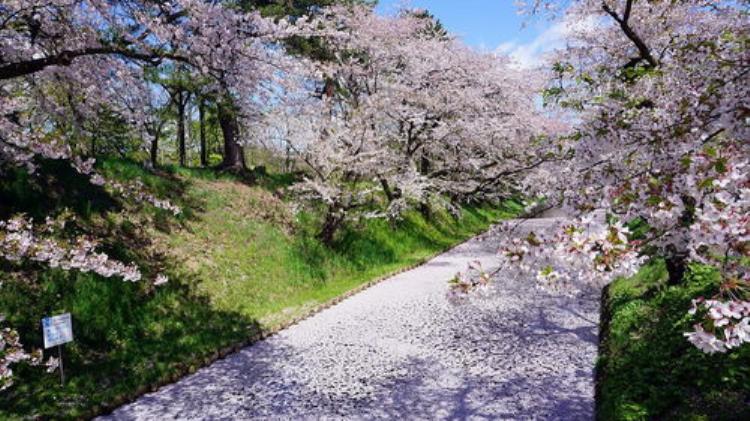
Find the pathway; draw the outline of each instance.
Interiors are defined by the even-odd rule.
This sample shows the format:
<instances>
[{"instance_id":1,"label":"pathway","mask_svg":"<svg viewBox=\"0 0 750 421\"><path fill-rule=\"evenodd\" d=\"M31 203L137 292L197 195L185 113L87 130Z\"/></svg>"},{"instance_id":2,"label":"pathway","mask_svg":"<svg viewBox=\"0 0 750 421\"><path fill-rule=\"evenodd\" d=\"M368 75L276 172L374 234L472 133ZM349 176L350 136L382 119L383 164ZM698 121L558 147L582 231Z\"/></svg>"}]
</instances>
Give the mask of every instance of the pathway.
<instances>
[{"instance_id":1,"label":"pathway","mask_svg":"<svg viewBox=\"0 0 750 421\"><path fill-rule=\"evenodd\" d=\"M487 269L493 268L496 232L491 231L443 254L415 269L390 278L298 324L115 411L109 418L114 420L217 419L477 419L550 419L583 420L593 418L594 404L593 369L597 350L598 292L580 293L575 297L564 297L542 292L530 284L511 281L498 276L497 289L488 297L458 306L446 302L447 280L473 260L480 260ZM555 219L532 220L535 230L550 225Z\"/></svg>"}]
</instances>

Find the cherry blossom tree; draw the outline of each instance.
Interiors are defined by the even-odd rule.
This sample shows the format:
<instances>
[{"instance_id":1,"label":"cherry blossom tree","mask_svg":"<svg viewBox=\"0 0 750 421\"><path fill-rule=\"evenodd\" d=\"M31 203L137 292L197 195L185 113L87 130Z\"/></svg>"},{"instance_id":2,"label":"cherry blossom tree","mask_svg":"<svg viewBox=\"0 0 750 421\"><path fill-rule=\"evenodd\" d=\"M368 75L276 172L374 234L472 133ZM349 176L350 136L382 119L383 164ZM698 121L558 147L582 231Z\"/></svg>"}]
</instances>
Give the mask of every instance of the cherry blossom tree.
<instances>
[{"instance_id":1,"label":"cherry blossom tree","mask_svg":"<svg viewBox=\"0 0 750 421\"><path fill-rule=\"evenodd\" d=\"M11 0L0 3L0 174L19 167L32 175L42 159L63 160L92 183L107 189L110 193L150 204L176 214L181 210L168 201L152 196L139 182L119 182L106 179L94 169L95 160L86 158L81 144L93 135L88 128L96 127L103 113L115 115L136 133L153 130L152 86L145 82L144 68L165 63L177 64L211 82L211 86L233 105L235 122L243 111L255 106L259 87L278 71L283 53L268 45L296 31L284 21L274 22L254 13L241 13L217 3L194 0L179 0L171 2L84 0ZM0 258L11 264L30 264L95 273L103 277L119 277L126 281L139 281L142 275L136 266L114 260L97 250L97 239L85 237L67 238L60 227L69 220L65 213L50 216L41 224L24 215L10 215L0 222ZM11 384L11 365L22 360L33 362L39 360L25 353L16 334L9 327L4 329L0 349L0 389ZM166 276L159 274L154 284L166 283ZM224 136L236 146L237 136Z\"/></svg>"},{"instance_id":2,"label":"cherry blossom tree","mask_svg":"<svg viewBox=\"0 0 750 421\"><path fill-rule=\"evenodd\" d=\"M577 217L552 235L531 234L524 238L511 238L502 247L504 264L525 274L533 273L546 284L558 286L575 282L603 284L616 276L633 274L649 256L665 257L670 283L682 283L688 263L713 265L721 276L720 293L711 299L697 298L690 313L705 317L686 338L704 352L725 352L750 341L750 271L747 264L750 257L750 129L750 56L747 43L750 35L746 1L699 1L654 2L627 0L580 0L565 3L561 9L554 2L538 1L527 5L532 12L551 11L566 21L571 31L567 47L555 56L547 100L571 112L576 123L571 135L560 139L560 147L573 158L558 165L542 166L532 177L537 193ZM597 212L607 218L592 218Z\"/></svg>"},{"instance_id":3,"label":"cherry blossom tree","mask_svg":"<svg viewBox=\"0 0 750 421\"><path fill-rule=\"evenodd\" d=\"M167 60L181 63L236 89L247 88L250 95L258 79L246 64L263 61L264 37L284 33L284 29L254 14L237 14L221 6L199 1L183 1L174 3L83 1L44 1L18 0L4 3L0 8L2 15L0 26L0 94L1 111L0 164L3 168L22 167L34 173L36 157L67 160L79 172L90 177L93 184L105 185L112 191L150 201L154 205L178 213L179 209L140 190L138 185L108 182L93 169L94 160L82 160L73 145L87 134L81 121L95 121L102 109L113 111L132 124L135 129L142 127L149 117L143 113L149 96L149 87L143 83L143 66ZM8 227L17 225L9 222L3 224L5 236L11 236ZM133 89L138 95L121 93ZM235 57L248 57L244 63Z\"/></svg>"},{"instance_id":4,"label":"cherry blossom tree","mask_svg":"<svg viewBox=\"0 0 750 421\"><path fill-rule=\"evenodd\" d=\"M384 216L396 217L414 205L445 201L491 200L511 194L518 185L515 176L547 159L533 147L543 123L534 106L534 78L514 70L506 58L472 50L437 27L436 22L422 11L405 10L394 16L378 16L365 6L327 8L316 19L326 30L322 33L330 59L319 64L317 72L322 75L317 97L303 95L289 113L280 113L288 124L292 118L313 125L315 131L295 130L301 137L292 141L292 146L312 170L309 178L294 188L305 198L326 205L326 215L319 237L329 243L339 226L348 218Z\"/></svg>"}]
</instances>

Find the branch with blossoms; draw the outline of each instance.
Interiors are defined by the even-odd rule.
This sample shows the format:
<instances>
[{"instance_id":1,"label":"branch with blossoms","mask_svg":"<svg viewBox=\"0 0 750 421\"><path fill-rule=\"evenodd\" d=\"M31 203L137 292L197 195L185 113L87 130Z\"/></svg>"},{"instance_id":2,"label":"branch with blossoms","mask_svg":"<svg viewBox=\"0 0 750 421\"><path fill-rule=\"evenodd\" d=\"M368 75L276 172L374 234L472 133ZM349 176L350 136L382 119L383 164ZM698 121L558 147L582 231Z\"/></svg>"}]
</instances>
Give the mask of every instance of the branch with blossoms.
<instances>
[{"instance_id":1,"label":"branch with blossoms","mask_svg":"<svg viewBox=\"0 0 750 421\"><path fill-rule=\"evenodd\" d=\"M5 221L0 221L0 257L12 263L34 262L39 263L51 268L60 268L64 270L75 270L83 272L92 272L104 277L120 277L129 282L135 282L141 280L141 273L135 265L128 265L110 258L104 253L96 252L97 242L81 236L72 241L64 241L53 238L54 234L62 229L65 221L56 221L49 218L42 226L34 226L33 220L22 215L19 215Z\"/></svg>"},{"instance_id":2,"label":"branch with blossoms","mask_svg":"<svg viewBox=\"0 0 750 421\"><path fill-rule=\"evenodd\" d=\"M566 10L554 9L555 1L535 0L526 2L528 12L561 15L568 28L566 48L553 55L555 77L548 94L576 118L575 133L567 142L572 154L570 161L538 169L531 177L530 194L546 197L579 218L597 208L638 228L637 233L624 233L629 240L620 244L601 237L592 243L575 238L581 234L559 233L552 242L546 241L548 256L537 256L528 238L509 250L522 267L529 260L538 263L530 276L547 279L579 279L600 284L610 281L618 266L637 267L639 254L665 258L670 284L683 283L690 263L715 267L720 277L717 296L700 300L690 313L701 322L686 337L705 352L724 352L745 343L744 328L750 253L750 212L748 166L750 127L748 123L750 84L744 82L750 70L746 42L749 35L745 2L720 1L642 2L627 0L579 0L568 2Z\"/></svg>"},{"instance_id":3,"label":"branch with blossoms","mask_svg":"<svg viewBox=\"0 0 750 421\"><path fill-rule=\"evenodd\" d=\"M449 282L448 300L454 303L459 303L467 298L471 294L480 293L487 290L491 282L491 275L485 271L479 261L475 261L468 264L466 271L457 273Z\"/></svg>"},{"instance_id":4,"label":"branch with blossoms","mask_svg":"<svg viewBox=\"0 0 750 421\"><path fill-rule=\"evenodd\" d=\"M34 225L33 220L22 215L19 215L4 221L0 221L0 258L12 264L22 264L35 263L51 268L58 268L64 270L74 270L84 273L91 272L106 278L118 277L127 282L141 281L142 275L136 264L128 264L112 259L105 254L96 251L97 243L91 239L81 236L72 241L65 241L55 238L55 234L62 230L65 223L65 219L55 220L48 218L44 224ZM23 361L33 365L41 365L41 351L28 353L23 349L18 334L8 326L0 330L0 392L13 384L11 366ZM153 282L155 286L163 285L169 281L164 274L158 274ZM50 358L47 362L48 372L54 371L57 366L56 359ZM0 323L5 320L0 314Z\"/></svg>"},{"instance_id":5,"label":"branch with blossoms","mask_svg":"<svg viewBox=\"0 0 750 421\"><path fill-rule=\"evenodd\" d=\"M606 223L592 214L572 221L567 220L559 222L557 227L547 228L540 230L531 229L525 236L514 236L514 231L523 229L523 225L512 227L506 227L504 239L500 244L499 251L502 269L518 279L531 277L547 288L563 291L571 291L591 285L602 285L619 276L630 276L638 270L646 258L639 254L639 242L629 239L630 230L620 222Z\"/></svg>"},{"instance_id":6,"label":"branch with blossoms","mask_svg":"<svg viewBox=\"0 0 750 421\"><path fill-rule=\"evenodd\" d=\"M30 353L26 352L20 340L18 333L9 327L1 327L4 322L4 316L0 315L0 393L13 385L13 370L10 366L23 362L33 366L46 365L48 373L54 372L58 367L59 363L58 359L51 357L44 363L42 363L42 354L41 350L35 350Z\"/></svg>"},{"instance_id":7,"label":"branch with blossoms","mask_svg":"<svg viewBox=\"0 0 750 421\"><path fill-rule=\"evenodd\" d=\"M707 299L701 297L694 299L689 314L698 316L706 320L694 326L695 330L684 334L688 341L705 353L724 353L745 343L750 343L750 301Z\"/></svg>"},{"instance_id":8,"label":"branch with blossoms","mask_svg":"<svg viewBox=\"0 0 750 421\"><path fill-rule=\"evenodd\" d=\"M718 269L721 280L719 292L709 300L702 297L694 299L689 314L703 321L694 325L694 331L685 333L688 340L702 351L709 353L723 353L750 342L750 183L746 172L744 179L735 172L735 176L713 181L715 185L722 189L708 197L703 207L698 210L695 223L691 228L691 238L693 242L691 249L691 259ZM743 188L733 191L727 189L732 182L742 181Z\"/></svg>"}]
</instances>

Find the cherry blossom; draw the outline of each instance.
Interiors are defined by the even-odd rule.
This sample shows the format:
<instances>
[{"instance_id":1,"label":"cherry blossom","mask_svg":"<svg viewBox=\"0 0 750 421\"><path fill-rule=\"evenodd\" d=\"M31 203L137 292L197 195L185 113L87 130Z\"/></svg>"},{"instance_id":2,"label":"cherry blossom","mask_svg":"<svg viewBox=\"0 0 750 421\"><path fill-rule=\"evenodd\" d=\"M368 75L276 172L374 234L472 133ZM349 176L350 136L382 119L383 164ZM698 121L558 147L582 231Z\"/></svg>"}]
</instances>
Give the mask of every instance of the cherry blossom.
<instances>
[{"instance_id":1,"label":"cherry blossom","mask_svg":"<svg viewBox=\"0 0 750 421\"><path fill-rule=\"evenodd\" d=\"M561 16L571 29L567 47L554 56L546 100L569 113L574 124L569 136L558 137L561 154L571 159L546 164L530 176L529 191L563 208L575 217L551 238L530 237L513 240L501 246L506 262L554 284L575 280L603 284L618 276L630 275L651 256L664 256L672 283L682 282L691 262L714 266L721 274L721 288L715 299L705 301L704 322L686 337L705 352L724 352L746 341L745 320L732 317L713 318L728 308L742 308L748 297L750 238L749 114L750 106L750 59L746 43L749 29L744 2L719 1L637 2L630 0L582 0L569 3L567 9L546 1L529 2L527 10ZM593 210L607 214L595 228L587 217ZM585 26L572 24L580 21L596 22Z\"/></svg>"},{"instance_id":2,"label":"cherry blossom","mask_svg":"<svg viewBox=\"0 0 750 421\"><path fill-rule=\"evenodd\" d=\"M167 276L163 274L159 274L156 278L153 284L153 285L158 286L166 284L168 282L168 278Z\"/></svg>"},{"instance_id":3,"label":"cherry blossom","mask_svg":"<svg viewBox=\"0 0 750 421\"><path fill-rule=\"evenodd\" d=\"M289 61L273 43L298 31L297 26L264 18L257 12L243 13L219 3L196 0L179 0L168 2L85 0L7 0L0 3L0 173L20 167L33 175L42 159L63 160L92 183L129 200L144 202L178 215L182 209L166 200L150 194L141 183L109 180L95 170L95 160L84 157L83 144L92 137L91 128L96 126L104 110L127 123L135 136L147 130L150 120L148 103L153 89L145 80L144 68L158 66L166 62L179 63L209 82L210 88L233 100L238 109L238 119L249 118L272 81L279 81L278 72ZM22 214L0 222L0 257L15 264L30 264L95 273L104 277L119 277L131 283L142 279L141 271L134 265L117 261L98 251L96 239L84 237L64 239L60 232L53 232L53 223L37 224ZM7 337L0 352L0 388L9 385L11 373L9 366L24 355L16 334L8 328ZM154 284L165 284L166 276L159 275Z\"/></svg>"},{"instance_id":4,"label":"cherry blossom","mask_svg":"<svg viewBox=\"0 0 750 421\"><path fill-rule=\"evenodd\" d=\"M9 327L0 328L0 392L13 385L13 373L11 365L16 364L22 361L34 366L42 365L42 353L39 349L28 354L24 349L17 332ZM47 368L48 373L54 372L59 366L58 358L50 357L44 364ZM0 324L4 323L5 317L0 313Z\"/></svg>"}]
</instances>

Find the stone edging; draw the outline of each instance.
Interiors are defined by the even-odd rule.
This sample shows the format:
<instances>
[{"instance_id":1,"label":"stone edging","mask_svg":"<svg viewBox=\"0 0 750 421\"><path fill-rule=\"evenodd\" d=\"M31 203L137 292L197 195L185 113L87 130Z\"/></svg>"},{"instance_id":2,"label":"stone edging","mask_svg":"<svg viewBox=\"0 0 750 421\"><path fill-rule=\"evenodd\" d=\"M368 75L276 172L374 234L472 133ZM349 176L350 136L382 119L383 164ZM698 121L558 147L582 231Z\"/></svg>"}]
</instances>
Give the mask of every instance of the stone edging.
<instances>
[{"instance_id":1,"label":"stone edging","mask_svg":"<svg viewBox=\"0 0 750 421\"><path fill-rule=\"evenodd\" d=\"M490 224L487 230L475 234L466 239L418 260L412 264L364 283L348 291L314 307L300 316L294 318L271 329L261 331L236 344L224 347L203 358L197 358L189 363L183 363L183 367L159 380L148 385L141 386L133 392L119 396L111 401L95 406L85 413L78 419L91 419L97 416L109 414L121 406L133 402L140 397L148 393L155 392L162 387L173 383L224 358L258 342L268 338L341 302L371 287L400 274L414 269L438 256L463 245L475 238L487 232L501 220L498 220Z\"/></svg>"}]
</instances>

